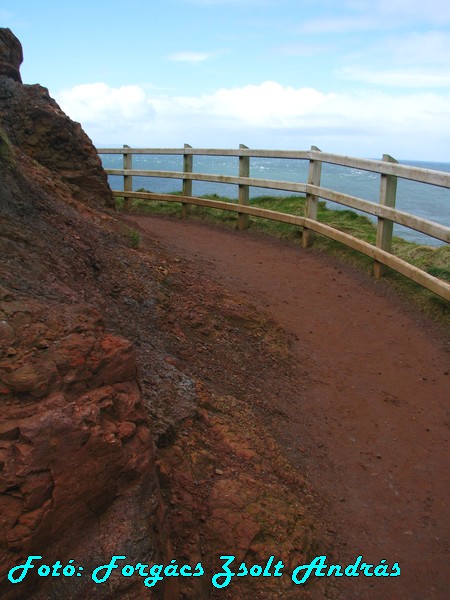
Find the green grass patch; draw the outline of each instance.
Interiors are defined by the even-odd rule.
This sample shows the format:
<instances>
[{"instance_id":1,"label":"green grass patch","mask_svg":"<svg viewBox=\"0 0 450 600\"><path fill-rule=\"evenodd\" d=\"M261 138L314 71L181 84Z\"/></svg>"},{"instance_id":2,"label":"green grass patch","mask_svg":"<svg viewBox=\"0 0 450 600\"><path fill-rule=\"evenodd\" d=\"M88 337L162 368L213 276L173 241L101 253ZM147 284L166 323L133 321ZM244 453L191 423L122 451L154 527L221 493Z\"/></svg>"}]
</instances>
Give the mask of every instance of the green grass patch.
<instances>
[{"instance_id":1,"label":"green grass patch","mask_svg":"<svg viewBox=\"0 0 450 600\"><path fill-rule=\"evenodd\" d=\"M437 247L426 246L407 241L399 237L393 237L392 253L398 257L440 279L450 282L450 249L448 245ZM370 219L351 210L332 210L322 201L318 203L318 221L372 244L376 242L376 227ZM439 319L442 317L450 323L449 303L394 271L387 269L387 278L401 294L412 299L431 315ZM330 239L315 233L313 245L316 250L324 251L354 265L368 273L373 273L373 259ZM287 196L262 196L251 199L250 204L256 207L304 217L306 199L301 196L289 195ZM257 217L249 216L249 229L258 232L296 243L301 239L302 228L298 226ZM145 214L182 218L181 203L133 199L130 211ZM237 228L237 216L235 212L196 206L190 206L190 218L214 223L233 228ZM227 202L238 202L215 194L202 196L204 198ZM117 199L117 206L119 210L123 209L123 199Z\"/></svg>"},{"instance_id":2,"label":"green grass patch","mask_svg":"<svg viewBox=\"0 0 450 600\"><path fill-rule=\"evenodd\" d=\"M126 231L125 236L125 241L127 246L135 249L139 247L140 241L140 233L136 230L132 228L131 228Z\"/></svg>"},{"instance_id":3,"label":"green grass patch","mask_svg":"<svg viewBox=\"0 0 450 600\"><path fill-rule=\"evenodd\" d=\"M11 144L7 135L5 131L0 127L0 158L6 163L13 163L13 152Z\"/></svg>"}]
</instances>

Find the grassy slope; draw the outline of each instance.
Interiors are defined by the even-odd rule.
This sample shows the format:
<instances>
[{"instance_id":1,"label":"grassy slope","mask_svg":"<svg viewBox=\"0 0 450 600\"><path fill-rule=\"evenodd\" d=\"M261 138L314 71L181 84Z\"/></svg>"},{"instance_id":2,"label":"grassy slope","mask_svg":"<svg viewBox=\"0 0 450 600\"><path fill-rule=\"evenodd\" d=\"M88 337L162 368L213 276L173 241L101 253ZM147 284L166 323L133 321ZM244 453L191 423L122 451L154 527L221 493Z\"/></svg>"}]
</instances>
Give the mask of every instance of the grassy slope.
<instances>
[{"instance_id":1,"label":"grassy slope","mask_svg":"<svg viewBox=\"0 0 450 600\"><path fill-rule=\"evenodd\" d=\"M450 247L446 245L438 247L424 246L410 242L398 237L394 237L392 252L397 256L433 275L450 282ZM326 207L325 202L319 202L318 220L374 245L376 237L376 229L371 220L350 210L332 210ZM401 294L412 299L428 313L440 320L450 323L449 307L447 302L395 272L389 270L387 278ZM373 271L373 260L326 237L315 235L314 247L340 257L370 273ZM251 199L251 204L258 207L296 215L304 215L305 198L298 196L276 197L263 196ZM252 230L257 231L295 242L301 238L301 229L297 226L250 216L249 225ZM181 205L177 203L170 203L139 200L133 200L132 210L141 213L181 217ZM198 207L191 207L191 218L217 222L229 227L236 227L237 215L228 211ZM228 198L211 195L204 197L230 202ZM118 198L118 207L122 208L123 202Z\"/></svg>"}]
</instances>

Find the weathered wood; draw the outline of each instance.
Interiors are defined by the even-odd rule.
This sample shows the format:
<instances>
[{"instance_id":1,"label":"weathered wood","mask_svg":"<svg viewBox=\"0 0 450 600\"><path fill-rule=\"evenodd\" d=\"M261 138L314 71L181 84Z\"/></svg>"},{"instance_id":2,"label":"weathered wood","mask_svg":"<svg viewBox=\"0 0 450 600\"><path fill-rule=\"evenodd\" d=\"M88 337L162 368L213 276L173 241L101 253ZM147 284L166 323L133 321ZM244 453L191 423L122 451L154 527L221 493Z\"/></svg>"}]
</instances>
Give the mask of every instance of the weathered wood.
<instances>
[{"instance_id":1,"label":"weathered wood","mask_svg":"<svg viewBox=\"0 0 450 600\"><path fill-rule=\"evenodd\" d=\"M401 178L429 184L450 189L450 173L438 171L383 161L379 161L370 159L364 159L325 153L320 153L313 151L310 154L312 159L332 164L364 170L377 173L396 176Z\"/></svg>"},{"instance_id":2,"label":"weathered wood","mask_svg":"<svg viewBox=\"0 0 450 600\"><path fill-rule=\"evenodd\" d=\"M391 208L395 208L397 184L397 176L391 175L381 174L380 183L380 187L379 202L380 206L386 206ZM376 246L387 252L391 253L393 232L393 221L389 219L379 216L377 222L377 227ZM383 264L376 260L374 262L374 274L376 279L380 279L383 273ZM397 162L391 155L383 154L383 161L396 164Z\"/></svg>"},{"instance_id":3,"label":"weathered wood","mask_svg":"<svg viewBox=\"0 0 450 600\"><path fill-rule=\"evenodd\" d=\"M248 183L253 187L257 187L287 191L303 194L308 193L316 195L321 198L361 211L374 216L389 219L400 225L410 228L450 244L450 228L445 226L399 210L381 206L379 204L325 188L308 184L270 180L264 180L249 178ZM186 176L194 180L233 184L238 184L244 181L237 177L219 176L207 174L193 173ZM161 171L146 171L132 170L133 175L166 178L183 179L183 172ZM119 176L124 176L124 169L105 169L108 174Z\"/></svg>"},{"instance_id":4,"label":"weathered wood","mask_svg":"<svg viewBox=\"0 0 450 600\"><path fill-rule=\"evenodd\" d=\"M391 209L369 201L321 187L308 184L291 182L282 182L274 180L266 180L250 178L246 182L250 186L298 193L302 194L307 193L315 194L321 198L374 215L390 219L399 224L408 227L445 242L450 243L450 228L396 209ZM189 178L200 181L234 184L245 183L238 177L196 173L186 174L182 172L164 171L147 171L139 170L125 171L121 169L106 169L107 174L118 176L130 174L141 176L178 179Z\"/></svg>"},{"instance_id":5,"label":"weathered wood","mask_svg":"<svg viewBox=\"0 0 450 600\"><path fill-rule=\"evenodd\" d=\"M185 179L185 178L194 179L190 174L185 175L183 171L170 171L148 170L134 169L130 171L122 169L104 169L108 174L115 175L127 175L131 174L135 176L144 177L164 178Z\"/></svg>"},{"instance_id":6,"label":"weathered wood","mask_svg":"<svg viewBox=\"0 0 450 600\"><path fill-rule=\"evenodd\" d=\"M314 150L305 151L245 149L240 150L236 149L188 148L129 148L125 150L120 148L97 148L98 154L121 154L125 152L129 154L154 155L194 155L217 156L244 156L266 158L281 158L303 160L313 160L383 174L396 176L400 178L411 180L450 189L450 173L436 171L424 168L392 163L370 159L365 159L333 154Z\"/></svg>"},{"instance_id":7,"label":"weathered wood","mask_svg":"<svg viewBox=\"0 0 450 600\"><path fill-rule=\"evenodd\" d=\"M310 151L271 150L257 149L233 149L193 148L130 148L126 153L145 155L191 155L214 156L233 156L237 157L242 156L269 158L299 159L308 160ZM122 154L123 150L119 148L97 148L98 154Z\"/></svg>"},{"instance_id":8,"label":"weathered wood","mask_svg":"<svg viewBox=\"0 0 450 600\"><path fill-rule=\"evenodd\" d=\"M191 155L184 154L183 159L183 171L184 175L187 173L192 173L193 167L193 156ZM188 179L184 177L182 183L182 190L183 196L192 196L192 179ZM190 211L190 204L183 202L182 205L182 217L185 218L187 217ZM190 144L184 144L184 149L191 148Z\"/></svg>"},{"instance_id":9,"label":"weathered wood","mask_svg":"<svg viewBox=\"0 0 450 600\"><path fill-rule=\"evenodd\" d=\"M249 215L287 223L311 229L320 234L330 238L358 251L382 263L445 299L450 301L450 285L389 253L330 226L305 217L287 214L251 206L241 206L236 203L226 202L195 197L181 197L176 195L133 192L133 197L145 198L156 201L165 200L171 202L187 202L195 205L237 212L244 212ZM114 191L114 195L120 197L124 192Z\"/></svg>"},{"instance_id":10,"label":"weathered wood","mask_svg":"<svg viewBox=\"0 0 450 600\"><path fill-rule=\"evenodd\" d=\"M316 222L312 222L307 225L317 232L346 245L376 260L398 272L447 300L450 301L450 285L418 268L395 256L370 244L324 224Z\"/></svg>"},{"instance_id":11,"label":"weathered wood","mask_svg":"<svg viewBox=\"0 0 450 600\"><path fill-rule=\"evenodd\" d=\"M134 170L129 172L136 176L164 178L179 179L179 180L188 179L199 181L240 185L245 185L269 189L274 189L299 193L306 193L307 187L305 183L289 182L270 180L265 180L257 178L243 178L231 176L197 173L189 173L170 171L162 171ZM111 175L120 176L127 174L123 169L105 169L106 173Z\"/></svg>"},{"instance_id":12,"label":"weathered wood","mask_svg":"<svg viewBox=\"0 0 450 600\"><path fill-rule=\"evenodd\" d=\"M238 149L222 149L200 148L193 148L187 151L189 153L197 155L214 156L245 156L257 158L271 158L298 159L309 160L309 151L272 150L257 149L253 149L245 147L245 148L237 150Z\"/></svg>"},{"instance_id":13,"label":"weathered wood","mask_svg":"<svg viewBox=\"0 0 450 600\"><path fill-rule=\"evenodd\" d=\"M130 147L124 144L123 149L123 159L124 181L124 210L129 211L131 204L131 197L125 193L133 190L132 174L128 172L132 171L132 154L127 153L126 150ZM125 174L126 171L129 174Z\"/></svg>"},{"instance_id":14,"label":"weathered wood","mask_svg":"<svg viewBox=\"0 0 450 600\"><path fill-rule=\"evenodd\" d=\"M243 156L239 156L239 177L248 179L250 175L250 157L241 155ZM239 184L238 189L238 201L239 205L249 205L249 186L246 184ZM248 228L248 214L239 211L238 216L238 230L244 230ZM247 146L240 144L240 150L247 149Z\"/></svg>"},{"instance_id":15,"label":"weathered wood","mask_svg":"<svg viewBox=\"0 0 450 600\"><path fill-rule=\"evenodd\" d=\"M121 154L125 153L129 154L152 155L182 155L185 153L183 149L179 148L132 148L126 147L126 149L116 148L101 148L97 149L98 154Z\"/></svg>"},{"instance_id":16,"label":"weathered wood","mask_svg":"<svg viewBox=\"0 0 450 600\"><path fill-rule=\"evenodd\" d=\"M305 209L305 217L312 220L317 220L318 206L318 196L307 190ZM311 159L309 164L308 179L308 185L320 186L321 173L322 167L322 162ZM313 236L312 231L305 226L302 233L302 247L306 248L311 244ZM320 149L315 146L311 146L311 151L320 152Z\"/></svg>"},{"instance_id":17,"label":"weathered wood","mask_svg":"<svg viewBox=\"0 0 450 600\"><path fill-rule=\"evenodd\" d=\"M334 202L350 208L353 208L374 216L380 216L393 221L403 226L408 227L445 242L450 243L450 228L396 209L382 206L376 203L338 192L321 187L308 185L306 191L318 195L320 198Z\"/></svg>"},{"instance_id":18,"label":"weathered wood","mask_svg":"<svg viewBox=\"0 0 450 600\"><path fill-rule=\"evenodd\" d=\"M197 149L185 144L183 149L156 148L148 149L133 149L126 146L121 149L98 149L101 154L123 154L123 169L106 169L107 174L124 176L124 191L114 193L125 198L125 210L129 209L131 198L135 197L182 202L183 216L187 214L189 205L213 206L238 212L239 229L247 227L248 214L300 225L304 228L302 243L305 247L311 242L311 232L319 233L341 242L375 259L375 276L380 277L383 265L393 268L434 291L441 289L435 282L439 280L409 265L410 269L403 265L408 265L390 254L393 222L406 226L446 242L450 243L450 228L395 209L396 178L400 177L450 189L450 174L399 164L385 154L382 161L355 158L321 152L318 148L312 146L310 151L252 150L241 144L239 150L229 149ZM320 197L376 216L379 222L377 240L378 248L317 222L317 204ZM379 204L320 187L321 166L323 162L380 173L381 177ZM250 178L249 157L309 159L310 165L307 183L266 180L257 178ZM249 206L249 186L305 194L307 198L304 218ZM192 161L195 155L239 156L239 177L198 173L194 173ZM220 203L192 197L192 180L238 185L239 191L238 203ZM141 176L180 179L183 183L183 196L176 196L139 193L132 191L132 176ZM132 169L132 154L154 154L183 155L183 172Z\"/></svg>"}]
</instances>

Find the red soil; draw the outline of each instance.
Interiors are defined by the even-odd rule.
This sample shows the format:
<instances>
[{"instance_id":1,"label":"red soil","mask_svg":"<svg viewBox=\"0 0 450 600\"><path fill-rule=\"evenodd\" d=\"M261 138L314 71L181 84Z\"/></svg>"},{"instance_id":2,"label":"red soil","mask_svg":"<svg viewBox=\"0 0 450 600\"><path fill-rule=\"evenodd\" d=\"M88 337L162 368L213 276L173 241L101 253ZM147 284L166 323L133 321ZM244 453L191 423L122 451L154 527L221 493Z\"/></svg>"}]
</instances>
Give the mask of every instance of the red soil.
<instances>
[{"instance_id":1,"label":"red soil","mask_svg":"<svg viewBox=\"0 0 450 600\"><path fill-rule=\"evenodd\" d=\"M393 293L385 283L377 282L332 258L279 241L188 221L150 217L128 217L128 221L162 244L164 250L190 261L192 271L216 281L224 288L248 297L253 304L267 313L292 336L297 363L295 376L286 379L284 396L279 398L279 417L270 416L269 427L291 463L300 470L323 500L322 520L335 548L334 558L346 565L362 553L365 562L377 564L384 558L390 566L397 561L402 569L398 578L336 578L335 596L348 599L445 599L449 597L450 571L448 559L450 528L448 505L450 478L448 443L450 418L448 403L450 345L448 336Z\"/></svg>"}]
</instances>

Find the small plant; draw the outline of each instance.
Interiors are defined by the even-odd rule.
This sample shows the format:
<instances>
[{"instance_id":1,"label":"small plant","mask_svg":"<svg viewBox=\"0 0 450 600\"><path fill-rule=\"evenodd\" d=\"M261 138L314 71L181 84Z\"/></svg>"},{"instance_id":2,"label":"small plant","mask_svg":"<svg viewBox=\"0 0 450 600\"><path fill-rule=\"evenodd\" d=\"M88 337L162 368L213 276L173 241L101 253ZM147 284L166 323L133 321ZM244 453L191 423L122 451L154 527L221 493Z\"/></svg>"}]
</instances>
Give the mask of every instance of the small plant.
<instances>
[{"instance_id":1,"label":"small plant","mask_svg":"<svg viewBox=\"0 0 450 600\"><path fill-rule=\"evenodd\" d=\"M13 154L10 142L4 130L0 128L0 157L6 162L11 162Z\"/></svg>"},{"instance_id":2,"label":"small plant","mask_svg":"<svg viewBox=\"0 0 450 600\"><path fill-rule=\"evenodd\" d=\"M115 208L120 211L123 210L124 206L124 198L122 197L115 196Z\"/></svg>"},{"instance_id":3,"label":"small plant","mask_svg":"<svg viewBox=\"0 0 450 600\"><path fill-rule=\"evenodd\" d=\"M138 248L140 243L140 234L137 230L133 229L129 229L126 234L126 240L128 247L133 248Z\"/></svg>"}]
</instances>

